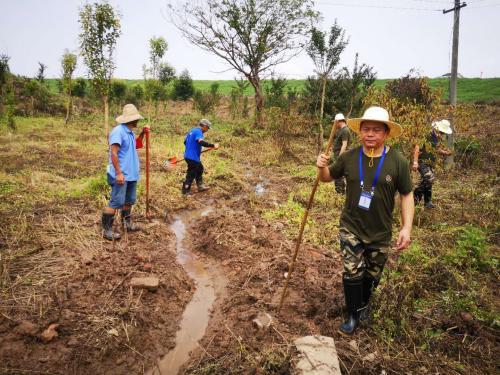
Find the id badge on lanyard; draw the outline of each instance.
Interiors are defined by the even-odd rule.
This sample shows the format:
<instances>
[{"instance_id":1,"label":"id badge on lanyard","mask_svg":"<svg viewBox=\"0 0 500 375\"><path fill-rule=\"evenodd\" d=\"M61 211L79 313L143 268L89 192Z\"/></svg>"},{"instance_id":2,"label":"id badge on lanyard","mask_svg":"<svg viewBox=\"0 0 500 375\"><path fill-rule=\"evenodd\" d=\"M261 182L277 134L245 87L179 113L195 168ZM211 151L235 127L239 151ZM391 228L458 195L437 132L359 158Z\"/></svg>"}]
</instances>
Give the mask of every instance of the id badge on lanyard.
<instances>
[{"instance_id":1,"label":"id badge on lanyard","mask_svg":"<svg viewBox=\"0 0 500 375\"><path fill-rule=\"evenodd\" d=\"M361 146L359 157L359 173L360 177L361 193L358 205L358 207L364 210L369 210L374 195L375 189L381 170L385 158L386 152L386 147L384 146L383 152L379 163L377 167L372 185L371 192L364 191L364 183L363 168L362 161L363 149Z\"/></svg>"},{"instance_id":2,"label":"id badge on lanyard","mask_svg":"<svg viewBox=\"0 0 500 375\"><path fill-rule=\"evenodd\" d=\"M365 210L369 210L371 204L372 198L372 197L371 193L364 191L362 191L361 194L358 205L358 207Z\"/></svg>"}]
</instances>

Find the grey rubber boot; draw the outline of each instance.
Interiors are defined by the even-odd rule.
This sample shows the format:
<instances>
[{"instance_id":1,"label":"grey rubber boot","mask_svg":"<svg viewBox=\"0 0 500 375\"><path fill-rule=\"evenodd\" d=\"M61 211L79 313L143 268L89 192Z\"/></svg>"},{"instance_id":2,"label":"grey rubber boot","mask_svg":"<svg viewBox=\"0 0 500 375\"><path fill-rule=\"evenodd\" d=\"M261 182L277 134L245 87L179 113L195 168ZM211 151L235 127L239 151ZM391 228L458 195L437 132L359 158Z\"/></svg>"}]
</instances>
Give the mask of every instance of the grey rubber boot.
<instances>
[{"instance_id":1,"label":"grey rubber boot","mask_svg":"<svg viewBox=\"0 0 500 375\"><path fill-rule=\"evenodd\" d=\"M204 180L199 180L201 181L197 181L197 191L200 192L206 191L209 190L209 187L204 184L203 181Z\"/></svg>"},{"instance_id":2,"label":"grey rubber boot","mask_svg":"<svg viewBox=\"0 0 500 375\"><path fill-rule=\"evenodd\" d=\"M120 239L121 237L119 233L113 233L114 214L102 213L102 217L103 237L106 239L111 241Z\"/></svg>"},{"instance_id":3,"label":"grey rubber boot","mask_svg":"<svg viewBox=\"0 0 500 375\"><path fill-rule=\"evenodd\" d=\"M122 221L122 225L124 225L127 231L130 232L138 231L140 228L132 222L131 217L131 210L122 210L121 213Z\"/></svg>"}]
</instances>

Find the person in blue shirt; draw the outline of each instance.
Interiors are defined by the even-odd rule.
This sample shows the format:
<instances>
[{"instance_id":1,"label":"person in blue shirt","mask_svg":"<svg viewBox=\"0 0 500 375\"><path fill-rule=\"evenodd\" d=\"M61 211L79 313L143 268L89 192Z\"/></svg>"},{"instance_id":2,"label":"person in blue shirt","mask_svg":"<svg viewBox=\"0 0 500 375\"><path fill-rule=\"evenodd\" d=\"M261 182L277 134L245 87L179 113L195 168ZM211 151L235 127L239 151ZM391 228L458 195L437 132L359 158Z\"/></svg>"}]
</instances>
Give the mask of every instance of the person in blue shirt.
<instances>
[{"instance_id":1,"label":"person in blue shirt","mask_svg":"<svg viewBox=\"0 0 500 375\"><path fill-rule=\"evenodd\" d=\"M123 114L116 118L117 125L109 135L109 163L107 169L107 176L108 182L111 187L111 197L108 207L105 207L102 214L103 237L109 240L116 240L120 238L120 234L113 231L113 224L116 212L121 208L122 223L128 231L135 231L139 228L133 224L131 220L131 209L136 200L136 186L140 176L140 166L138 154L136 149L141 148L143 139L145 133L149 132L149 127L145 126L142 130L140 134L136 139L133 129L137 127L138 121L144 119L133 104L126 104L123 109Z\"/></svg>"},{"instance_id":2,"label":"person in blue shirt","mask_svg":"<svg viewBox=\"0 0 500 375\"><path fill-rule=\"evenodd\" d=\"M210 128L212 124L208 119L201 119L198 124L199 127L192 128L187 134L184 141L185 147L184 158L188 166L185 180L182 186L182 194L189 194L192 183L196 179L197 188L198 192L208 190L208 188L203 182L203 175L204 169L201 160L201 153L202 147L218 149L220 145L208 143L204 139L204 135Z\"/></svg>"}]
</instances>

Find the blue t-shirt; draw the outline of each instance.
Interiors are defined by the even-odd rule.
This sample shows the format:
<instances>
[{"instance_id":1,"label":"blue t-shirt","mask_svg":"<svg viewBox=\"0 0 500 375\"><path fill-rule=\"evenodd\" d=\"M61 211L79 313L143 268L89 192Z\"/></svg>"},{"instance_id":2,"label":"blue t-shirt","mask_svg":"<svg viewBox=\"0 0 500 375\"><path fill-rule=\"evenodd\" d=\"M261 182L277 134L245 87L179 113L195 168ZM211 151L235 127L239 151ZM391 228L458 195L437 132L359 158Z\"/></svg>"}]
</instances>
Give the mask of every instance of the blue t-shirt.
<instances>
[{"instance_id":1,"label":"blue t-shirt","mask_svg":"<svg viewBox=\"0 0 500 375\"><path fill-rule=\"evenodd\" d=\"M187 134L184 142L185 144L185 149L184 158L195 161L200 162L200 158L202 147L198 140L204 140L202 129L199 127L190 130Z\"/></svg>"},{"instance_id":2,"label":"blue t-shirt","mask_svg":"<svg viewBox=\"0 0 500 375\"><path fill-rule=\"evenodd\" d=\"M136 141L134 133L124 124L120 124L113 129L109 136L109 145L118 144L120 147L118 153L118 158L120 167L126 181L138 181L140 177L140 165L138 155L136 149ZM116 178L116 172L111 160L111 149L110 147L109 156L109 164L107 170L107 172L111 177Z\"/></svg>"}]
</instances>

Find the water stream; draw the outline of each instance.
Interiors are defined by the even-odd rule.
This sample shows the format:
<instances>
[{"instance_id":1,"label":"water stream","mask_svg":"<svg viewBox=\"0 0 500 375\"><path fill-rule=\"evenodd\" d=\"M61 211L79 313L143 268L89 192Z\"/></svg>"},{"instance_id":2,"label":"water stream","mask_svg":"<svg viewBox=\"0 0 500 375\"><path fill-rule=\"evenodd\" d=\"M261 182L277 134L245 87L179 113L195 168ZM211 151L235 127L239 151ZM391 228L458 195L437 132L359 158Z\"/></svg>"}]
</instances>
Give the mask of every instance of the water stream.
<instances>
[{"instance_id":1,"label":"water stream","mask_svg":"<svg viewBox=\"0 0 500 375\"><path fill-rule=\"evenodd\" d=\"M148 374L159 375L172 375L177 374L179 370L189 359L191 351L197 348L199 340L204 336L210 317L212 308L217 297L223 293L226 280L218 268L209 262L202 262L190 251L184 247L184 242L186 230L186 224L192 220L210 214L211 208L206 210L189 212L175 218L171 226L176 238L176 244L177 262L182 265L188 275L194 280L196 287L195 293L183 312L181 323L176 335L176 346L162 358L158 362L153 370Z\"/></svg>"}]
</instances>

